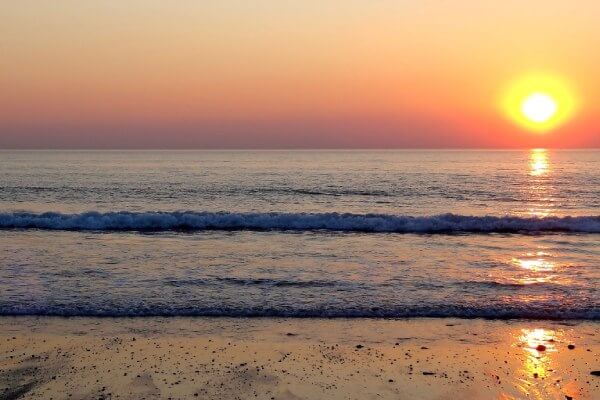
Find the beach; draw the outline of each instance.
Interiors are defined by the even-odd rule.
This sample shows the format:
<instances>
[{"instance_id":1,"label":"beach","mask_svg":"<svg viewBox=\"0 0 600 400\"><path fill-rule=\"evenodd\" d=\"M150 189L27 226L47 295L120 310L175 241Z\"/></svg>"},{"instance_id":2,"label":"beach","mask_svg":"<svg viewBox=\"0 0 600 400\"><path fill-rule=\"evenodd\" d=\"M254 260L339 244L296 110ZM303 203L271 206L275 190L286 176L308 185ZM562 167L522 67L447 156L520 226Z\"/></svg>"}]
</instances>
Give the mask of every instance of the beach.
<instances>
[{"instance_id":1,"label":"beach","mask_svg":"<svg viewBox=\"0 0 600 400\"><path fill-rule=\"evenodd\" d=\"M591 374L600 368L598 322L503 321L452 319L312 319L242 318L96 318L2 317L0 336L0 398L105 399L322 399L592 399L600 397L600 377Z\"/></svg>"}]
</instances>

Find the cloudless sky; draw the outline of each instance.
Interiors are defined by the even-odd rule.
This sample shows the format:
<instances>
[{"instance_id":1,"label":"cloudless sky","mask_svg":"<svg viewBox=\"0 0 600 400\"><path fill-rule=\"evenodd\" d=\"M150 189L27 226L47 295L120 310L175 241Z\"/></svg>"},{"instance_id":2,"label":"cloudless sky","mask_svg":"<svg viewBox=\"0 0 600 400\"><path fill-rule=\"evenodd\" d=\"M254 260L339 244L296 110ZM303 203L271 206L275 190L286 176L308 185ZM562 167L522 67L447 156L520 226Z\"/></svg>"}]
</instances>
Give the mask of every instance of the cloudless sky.
<instances>
[{"instance_id":1,"label":"cloudless sky","mask_svg":"<svg viewBox=\"0 0 600 400\"><path fill-rule=\"evenodd\" d=\"M179 1L124 0L22 0L0 2L0 148L291 148L600 147L600 2L596 0L412 0L325 0L321 1L259 0ZM534 71L560 75L580 98L580 109L570 122L547 134L532 133L507 120L499 109L500 98L510 81Z\"/></svg>"}]
</instances>

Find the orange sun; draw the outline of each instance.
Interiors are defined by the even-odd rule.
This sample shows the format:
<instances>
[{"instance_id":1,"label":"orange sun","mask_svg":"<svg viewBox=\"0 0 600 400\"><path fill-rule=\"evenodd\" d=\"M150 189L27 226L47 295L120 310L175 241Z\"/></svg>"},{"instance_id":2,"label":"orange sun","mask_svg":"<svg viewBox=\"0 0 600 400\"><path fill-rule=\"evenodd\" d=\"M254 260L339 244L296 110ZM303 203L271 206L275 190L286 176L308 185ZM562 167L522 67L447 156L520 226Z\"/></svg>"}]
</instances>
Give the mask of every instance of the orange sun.
<instances>
[{"instance_id":1,"label":"orange sun","mask_svg":"<svg viewBox=\"0 0 600 400\"><path fill-rule=\"evenodd\" d=\"M511 83L505 93L502 102L503 110L507 117L526 129L537 132L547 132L565 123L573 117L577 107L576 97L574 92L564 79L552 75L538 74L523 77Z\"/></svg>"}]
</instances>

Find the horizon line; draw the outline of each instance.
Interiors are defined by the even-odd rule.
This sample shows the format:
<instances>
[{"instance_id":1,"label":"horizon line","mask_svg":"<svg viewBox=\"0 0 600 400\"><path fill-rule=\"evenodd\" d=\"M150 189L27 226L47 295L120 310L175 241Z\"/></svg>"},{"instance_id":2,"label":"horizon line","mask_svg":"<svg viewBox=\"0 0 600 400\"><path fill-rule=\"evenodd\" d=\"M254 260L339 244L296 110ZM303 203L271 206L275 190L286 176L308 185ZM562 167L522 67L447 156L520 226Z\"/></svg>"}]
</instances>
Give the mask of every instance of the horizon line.
<instances>
[{"instance_id":1,"label":"horizon line","mask_svg":"<svg viewBox=\"0 0 600 400\"><path fill-rule=\"evenodd\" d=\"M365 147L278 147L269 148L255 147L242 148L228 147L209 147L205 148L199 147L135 147L109 147L103 148L83 147L47 148L26 147L4 148L0 148L0 152L13 151L519 151L540 149L547 150L566 150L589 151L600 150L600 147L535 147L530 147L425 147L399 147L395 148Z\"/></svg>"}]
</instances>

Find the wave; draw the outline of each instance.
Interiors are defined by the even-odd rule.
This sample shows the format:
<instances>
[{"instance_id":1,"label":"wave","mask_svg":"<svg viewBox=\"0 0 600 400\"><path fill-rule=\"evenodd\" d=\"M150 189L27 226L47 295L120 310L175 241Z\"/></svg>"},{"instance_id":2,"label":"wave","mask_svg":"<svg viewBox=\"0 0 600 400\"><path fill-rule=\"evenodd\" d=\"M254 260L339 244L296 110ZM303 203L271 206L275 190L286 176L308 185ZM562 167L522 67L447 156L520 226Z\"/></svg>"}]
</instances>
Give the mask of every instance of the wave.
<instances>
[{"instance_id":1,"label":"wave","mask_svg":"<svg viewBox=\"0 0 600 400\"><path fill-rule=\"evenodd\" d=\"M499 289L512 289L516 290L525 289L556 290L560 288L566 291L578 290L580 287L572 285L566 286L561 285L561 284L549 281L516 282L487 281L465 281L463 282L456 282L457 285L467 287Z\"/></svg>"},{"instance_id":2,"label":"wave","mask_svg":"<svg viewBox=\"0 0 600 400\"><path fill-rule=\"evenodd\" d=\"M246 192L251 195L264 193L287 194L294 194L314 196L325 196L338 197L345 196L390 197L394 194L384 190L366 190L354 189L334 188L328 189L280 187L260 187L247 190ZM231 189L228 193L232 193Z\"/></svg>"},{"instance_id":3,"label":"wave","mask_svg":"<svg viewBox=\"0 0 600 400\"><path fill-rule=\"evenodd\" d=\"M217 285L221 283L237 286L250 286L285 287L331 287L340 286L340 283L335 281L319 280L300 281L288 280L282 280L262 278L251 278L215 277L216 278L204 279L180 279L170 278L166 280L166 283L171 286L179 287L186 286L204 286Z\"/></svg>"},{"instance_id":4,"label":"wave","mask_svg":"<svg viewBox=\"0 0 600 400\"><path fill-rule=\"evenodd\" d=\"M292 231L312 231L316 230L350 232L417 233L427 234L440 233L532 233L554 232L600 233L600 216L574 216L537 218L533 217L501 216L471 216L448 214L429 216L409 216L378 214L318 213L245 213L223 212L177 212L88 212L76 214L66 214L53 212L41 213L20 212L12 213L0 213L0 229L24 229L90 231L147 231L152 232L175 231L238 230L263 231L273 230Z\"/></svg>"},{"instance_id":5,"label":"wave","mask_svg":"<svg viewBox=\"0 0 600 400\"><path fill-rule=\"evenodd\" d=\"M0 306L0 316L51 316L74 317L234 317L257 318L267 317L290 318L469 318L504 319L567 320L600 320L600 309L596 306L565 307L564 305L534 304L484 306L450 305L412 306L378 308L356 307L349 306L344 308L330 307L316 308L235 307L221 306L193 307L170 307L166 305L142 305L117 307L113 304L104 306L98 305L43 305Z\"/></svg>"}]
</instances>

